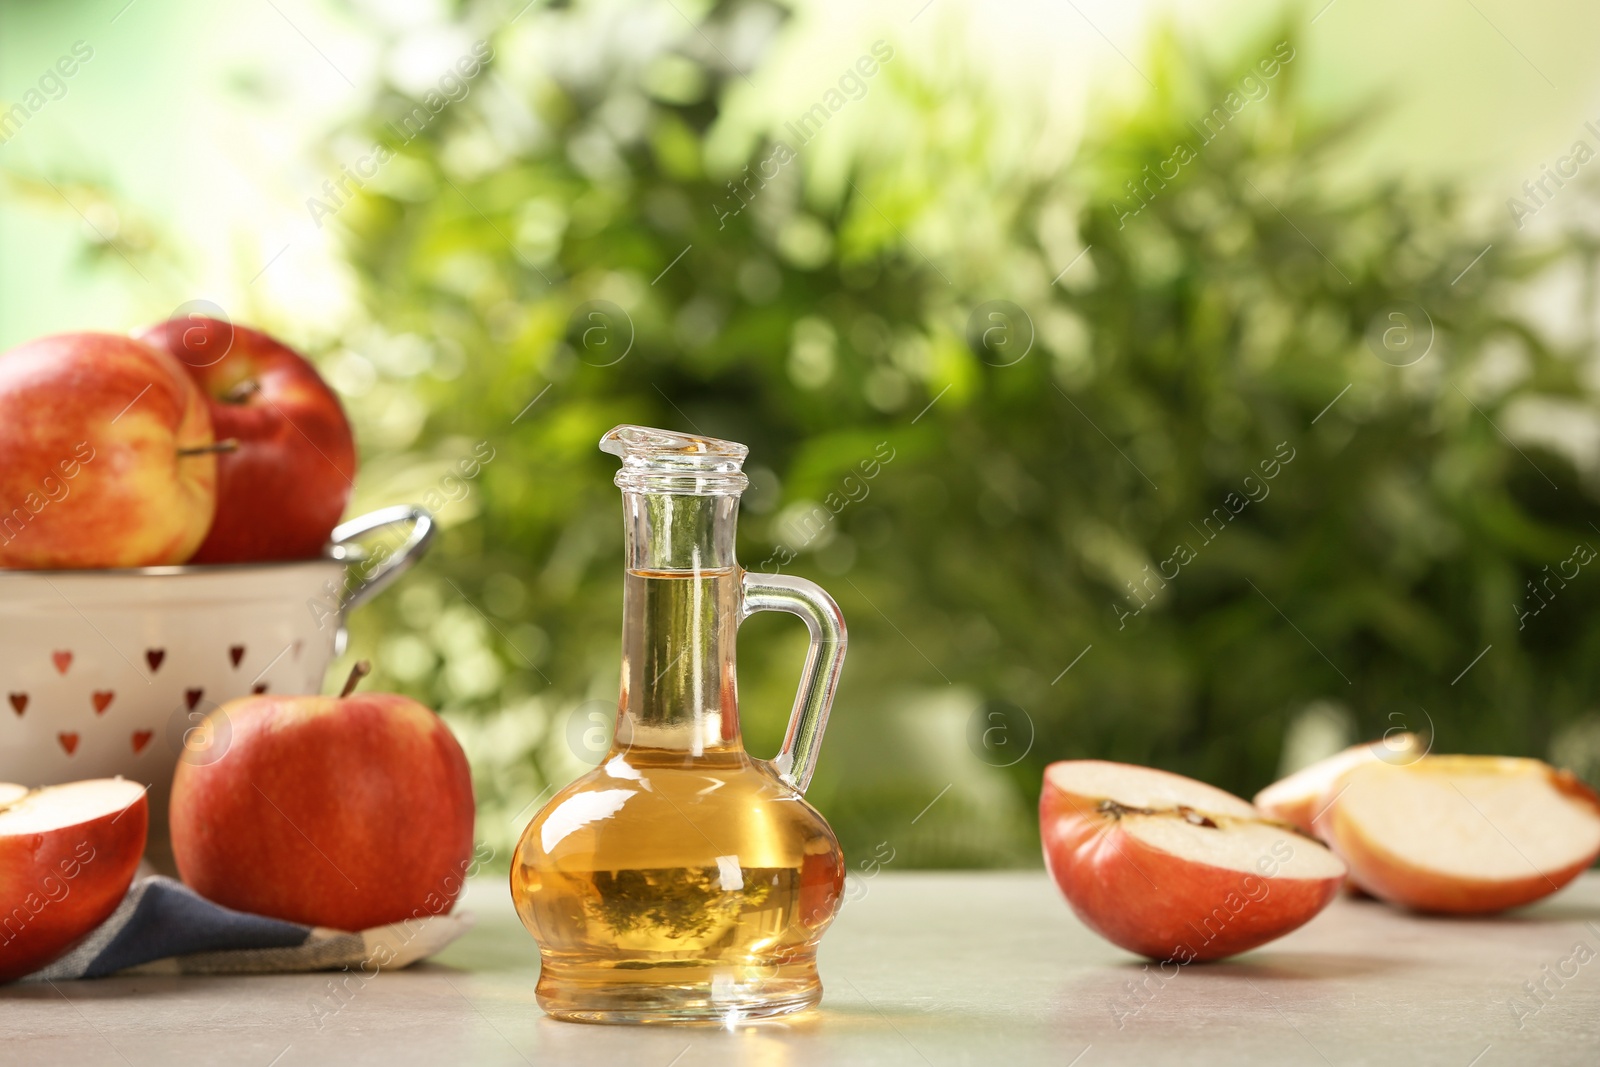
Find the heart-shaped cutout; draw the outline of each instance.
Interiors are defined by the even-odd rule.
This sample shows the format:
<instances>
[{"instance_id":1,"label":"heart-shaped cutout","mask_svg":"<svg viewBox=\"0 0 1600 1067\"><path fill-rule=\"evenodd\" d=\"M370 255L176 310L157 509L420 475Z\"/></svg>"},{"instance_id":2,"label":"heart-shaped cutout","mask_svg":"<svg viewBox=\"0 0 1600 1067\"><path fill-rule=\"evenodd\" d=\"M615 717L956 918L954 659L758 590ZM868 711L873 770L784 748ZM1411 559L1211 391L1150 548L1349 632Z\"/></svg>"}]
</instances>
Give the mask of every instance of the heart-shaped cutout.
<instances>
[{"instance_id":1,"label":"heart-shaped cutout","mask_svg":"<svg viewBox=\"0 0 1600 1067\"><path fill-rule=\"evenodd\" d=\"M97 714L103 714L113 701L115 697L114 691L104 690L96 691L92 694L92 703Z\"/></svg>"},{"instance_id":2,"label":"heart-shaped cutout","mask_svg":"<svg viewBox=\"0 0 1600 1067\"><path fill-rule=\"evenodd\" d=\"M62 732L58 734L58 740L61 746L69 756L74 754L79 742L79 735L75 732Z\"/></svg>"},{"instance_id":3,"label":"heart-shaped cutout","mask_svg":"<svg viewBox=\"0 0 1600 1067\"><path fill-rule=\"evenodd\" d=\"M229 656L233 667L237 668L241 662L246 650L244 645L232 645L229 649Z\"/></svg>"},{"instance_id":4,"label":"heart-shaped cutout","mask_svg":"<svg viewBox=\"0 0 1600 1067\"><path fill-rule=\"evenodd\" d=\"M56 651L52 653L53 663L60 674L65 675L73 662L73 653L70 651Z\"/></svg>"},{"instance_id":5,"label":"heart-shaped cutout","mask_svg":"<svg viewBox=\"0 0 1600 1067\"><path fill-rule=\"evenodd\" d=\"M20 693L14 692L9 694L9 701L15 712L20 717L25 711L29 702L29 697L27 693Z\"/></svg>"},{"instance_id":6,"label":"heart-shaped cutout","mask_svg":"<svg viewBox=\"0 0 1600 1067\"><path fill-rule=\"evenodd\" d=\"M185 701L188 709L193 710L196 706L202 697L204 692L203 688L191 688L185 690Z\"/></svg>"},{"instance_id":7,"label":"heart-shaped cutout","mask_svg":"<svg viewBox=\"0 0 1600 1067\"><path fill-rule=\"evenodd\" d=\"M149 743L153 736L153 732L149 730L139 730L133 732L131 739L132 749L135 754L140 754Z\"/></svg>"},{"instance_id":8,"label":"heart-shaped cutout","mask_svg":"<svg viewBox=\"0 0 1600 1067\"><path fill-rule=\"evenodd\" d=\"M158 671L165 658L166 653L164 649L147 649L145 655L148 664L152 673Z\"/></svg>"}]
</instances>

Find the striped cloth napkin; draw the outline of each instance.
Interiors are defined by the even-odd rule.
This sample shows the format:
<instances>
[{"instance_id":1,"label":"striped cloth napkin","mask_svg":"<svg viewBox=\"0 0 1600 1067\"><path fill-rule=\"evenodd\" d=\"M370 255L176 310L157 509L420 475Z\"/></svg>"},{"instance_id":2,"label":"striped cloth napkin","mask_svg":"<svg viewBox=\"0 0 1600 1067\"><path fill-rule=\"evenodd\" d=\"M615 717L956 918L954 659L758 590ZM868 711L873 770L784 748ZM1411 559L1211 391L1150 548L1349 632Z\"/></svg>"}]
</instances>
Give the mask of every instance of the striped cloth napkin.
<instances>
[{"instance_id":1,"label":"striped cloth napkin","mask_svg":"<svg viewBox=\"0 0 1600 1067\"><path fill-rule=\"evenodd\" d=\"M207 901L176 880L154 875L136 879L116 911L72 951L21 981L67 980L121 974L232 974L317 971L364 967L398 969L433 955L465 933L474 923L470 913L418 917L357 933L307 926L235 911Z\"/></svg>"}]
</instances>

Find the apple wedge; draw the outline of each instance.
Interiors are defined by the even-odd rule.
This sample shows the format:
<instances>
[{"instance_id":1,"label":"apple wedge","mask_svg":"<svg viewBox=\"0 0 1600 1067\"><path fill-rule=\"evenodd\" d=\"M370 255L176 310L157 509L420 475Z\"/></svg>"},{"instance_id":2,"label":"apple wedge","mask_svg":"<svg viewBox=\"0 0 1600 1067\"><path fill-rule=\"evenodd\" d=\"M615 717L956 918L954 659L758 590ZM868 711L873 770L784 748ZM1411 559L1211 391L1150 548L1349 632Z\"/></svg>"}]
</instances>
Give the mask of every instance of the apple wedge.
<instances>
[{"instance_id":1,"label":"apple wedge","mask_svg":"<svg viewBox=\"0 0 1600 1067\"><path fill-rule=\"evenodd\" d=\"M1263 816L1247 801L1200 782L1156 769L1088 760L1058 762L1046 767L1040 812L1045 864L1072 909L1084 923L1121 948L1158 960L1185 963L1218 959L1251 949L1297 928L1321 911L1336 895L1346 873L1345 865L1323 845Z\"/></svg>"},{"instance_id":2,"label":"apple wedge","mask_svg":"<svg viewBox=\"0 0 1600 1067\"><path fill-rule=\"evenodd\" d=\"M0 983L26 975L63 955L115 911L132 880L145 846L148 814L144 786L118 778L89 780L27 792L0 807Z\"/></svg>"},{"instance_id":3,"label":"apple wedge","mask_svg":"<svg viewBox=\"0 0 1600 1067\"><path fill-rule=\"evenodd\" d=\"M1314 834L1313 820L1318 811L1318 805L1330 794L1333 783L1349 770L1364 763L1378 761L1393 764L1414 763L1425 755L1424 743L1417 735L1404 731L1371 743L1353 746L1301 769L1269 785L1256 794L1252 803L1267 817L1286 822L1307 834Z\"/></svg>"},{"instance_id":4,"label":"apple wedge","mask_svg":"<svg viewBox=\"0 0 1600 1067\"><path fill-rule=\"evenodd\" d=\"M1407 766L1370 762L1355 766L1331 784L1315 829L1349 865L1352 879L1379 899L1417 910L1457 914L1491 913L1530 903L1558 890L1591 865L1600 853L1600 797L1569 773L1532 759L1476 756L1430 756Z\"/></svg>"}]
</instances>

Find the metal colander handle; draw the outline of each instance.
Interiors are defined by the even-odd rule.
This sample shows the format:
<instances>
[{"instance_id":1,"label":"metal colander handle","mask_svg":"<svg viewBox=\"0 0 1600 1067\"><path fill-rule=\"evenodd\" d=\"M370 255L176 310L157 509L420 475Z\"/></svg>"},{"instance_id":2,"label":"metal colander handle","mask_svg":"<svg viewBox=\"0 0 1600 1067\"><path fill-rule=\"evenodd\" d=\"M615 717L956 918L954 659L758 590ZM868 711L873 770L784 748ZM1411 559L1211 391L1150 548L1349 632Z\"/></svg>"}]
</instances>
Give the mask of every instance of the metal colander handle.
<instances>
[{"instance_id":1,"label":"metal colander handle","mask_svg":"<svg viewBox=\"0 0 1600 1067\"><path fill-rule=\"evenodd\" d=\"M384 590L417 562L429 548L436 531L434 518L426 509L411 505L396 505L371 512L341 524L331 532L336 557L346 560L353 572L346 586L341 607L345 613L367 602ZM354 541L378 530L410 525L409 533L396 549L381 544L369 551L351 551Z\"/></svg>"}]
</instances>

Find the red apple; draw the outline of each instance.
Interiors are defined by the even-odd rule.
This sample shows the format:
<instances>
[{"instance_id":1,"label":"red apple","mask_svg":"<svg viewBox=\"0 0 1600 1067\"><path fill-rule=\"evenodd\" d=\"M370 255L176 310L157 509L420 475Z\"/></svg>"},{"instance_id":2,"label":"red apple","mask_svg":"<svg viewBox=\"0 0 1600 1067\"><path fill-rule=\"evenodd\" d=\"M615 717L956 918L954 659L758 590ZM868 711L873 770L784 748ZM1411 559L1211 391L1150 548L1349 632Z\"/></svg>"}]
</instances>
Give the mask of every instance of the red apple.
<instances>
[{"instance_id":1,"label":"red apple","mask_svg":"<svg viewBox=\"0 0 1600 1067\"><path fill-rule=\"evenodd\" d=\"M199 728L229 738L226 750L211 762L179 761L170 804L171 845L182 879L203 896L231 908L296 922L353 931L449 911L462 886L472 851L474 807L469 767L459 744L436 714L407 697L379 692L334 697L264 695L237 699L213 711Z\"/></svg>"},{"instance_id":2,"label":"red apple","mask_svg":"<svg viewBox=\"0 0 1600 1067\"><path fill-rule=\"evenodd\" d=\"M110 916L124 896L134 876L145 846L148 816L145 787L119 778L82 781L29 792L13 786L0 786L11 799L0 808L0 983L34 972L63 955Z\"/></svg>"},{"instance_id":3,"label":"red apple","mask_svg":"<svg viewBox=\"0 0 1600 1067\"><path fill-rule=\"evenodd\" d=\"M0 541L0 567L36 569L135 567L184 563L206 537L216 504L216 456L188 451L211 445L212 429L204 398L173 356L128 337L101 333L68 333L27 342L0 355Z\"/></svg>"},{"instance_id":4,"label":"red apple","mask_svg":"<svg viewBox=\"0 0 1600 1067\"><path fill-rule=\"evenodd\" d=\"M1345 876L1345 864L1319 843L1265 818L1244 800L1200 782L1160 770L1098 760L1056 762L1046 768L1039 812L1046 865L1074 912L1086 925L1121 947L1153 959L1183 963L1218 959L1259 946L1304 924L1333 900Z\"/></svg>"},{"instance_id":5,"label":"red apple","mask_svg":"<svg viewBox=\"0 0 1600 1067\"><path fill-rule=\"evenodd\" d=\"M1417 735L1406 731L1387 736L1380 741L1351 747L1307 766L1264 788L1253 799L1254 806L1266 816L1284 821L1306 834L1314 834L1313 822L1321 802L1330 795L1330 786L1347 771L1366 762L1381 761L1398 764L1415 762L1425 755L1424 743Z\"/></svg>"},{"instance_id":6,"label":"red apple","mask_svg":"<svg viewBox=\"0 0 1600 1067\"><path fill-rule=\"evenodd\" d=\"M1573 776L1536 760L1477 756L1430 756L1408 766L1369 761L1356 766L1331 784L1315 829L1349 865L1352 877L1369 893L1388 902L1423 911L1462 914L1490 913L1526 904L1557 891L1590 866L1600 854L1600 797Z\"/></svg>"},{"instance_id":7,"label":"red apple","mask_svg":"<svg viewBox=\"0 0 1600 1067\"><path fill-rule=\"evenodd\" d=\"M350 497L357 464L352 432L339 401L310 362L289 347L260 331L193 315L147 328L136 336L176 356L208 397L217 440L237 440L237 450L219 456L216 519L193 561L211 563L313 558L322 552Z\"/></svg>"}]
</instances>

